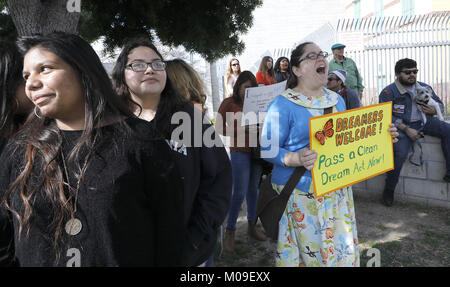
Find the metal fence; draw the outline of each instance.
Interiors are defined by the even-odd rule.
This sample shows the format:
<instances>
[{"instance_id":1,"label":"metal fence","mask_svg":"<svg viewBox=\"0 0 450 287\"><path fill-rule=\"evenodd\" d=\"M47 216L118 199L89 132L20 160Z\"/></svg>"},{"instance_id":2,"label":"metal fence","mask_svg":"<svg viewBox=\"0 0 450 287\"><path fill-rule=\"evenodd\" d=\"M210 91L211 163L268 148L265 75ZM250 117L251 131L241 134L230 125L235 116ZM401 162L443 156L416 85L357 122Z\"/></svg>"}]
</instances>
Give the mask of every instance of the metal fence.
<instances>
[{"instance_id":1,"label":"metal fence","mask_svg":"<svg viewBox=\"0 0 450 287\"><path fill-rule=\"evenodd\" d=\"M338 41L349 39L353 41L353 47L346 43L346 56L352 59L356 62L362 76L365 89L363 96L364 105L378 102L378 96L382 89L395 80L394 66L399 59L410 58L417 61L419 71L418 80L431 85L436 93L443 100L445 107L445 114L449 116L450 76L450 42L449 38L450 22L450 11L434 12L426 15L406 16L394 16L381 18L349 19L343 19L338 21L335 28Z\"/></svg>"}]
</instances>

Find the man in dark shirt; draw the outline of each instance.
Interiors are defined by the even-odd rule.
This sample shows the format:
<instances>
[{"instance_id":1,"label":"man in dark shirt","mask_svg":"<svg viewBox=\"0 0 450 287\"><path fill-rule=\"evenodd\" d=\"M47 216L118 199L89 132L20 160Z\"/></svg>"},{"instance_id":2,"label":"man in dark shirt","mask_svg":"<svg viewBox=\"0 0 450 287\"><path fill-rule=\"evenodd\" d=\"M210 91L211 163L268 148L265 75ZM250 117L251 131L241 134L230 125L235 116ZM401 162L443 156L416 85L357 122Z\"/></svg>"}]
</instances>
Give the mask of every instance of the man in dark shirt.
<instances>
[{"instance_id":1,"label":"man in dark shirt","mask_svg":"<svg viewBox=\"0 0 450 287\"><path fill-rule=\"evenodd\" d=\"M395 66L396 81L383 89L379 96L379 103L392 101L392 121L396 126L399 133L398 142L394 144L394 170L387 172L386 182L383 194L383 203L387 206L392 206L394 199L394 191L398 181L402 166L407 157L411 144L425 135L441 138L441 145L446 161L446 171L443 181L450 182L450 125L436 117L439 109L443 112L444 107L442 102L429 85L421 82L417 81L418 70L416 61L406 58L398 61ZM413 100L418 91L424 88L429 88L431 92L431 97L438 105L438 107L431 106L430 103L420 105Z\"/></svg>"},{"instance_id":2,"label":"man in dark shirt","mask_svg":"<svg viewBox=\"0 0 450 287\"><path fill-rule=\"evenodd\" d=\"M361 105L359 97L356 91L351 89L344 85L346 78L347 73L343 70L336 70L329 73L328 78L327 88L341 95L345 102L347 110L348 110L360 107Z\"/></svg>"}]
</instances>

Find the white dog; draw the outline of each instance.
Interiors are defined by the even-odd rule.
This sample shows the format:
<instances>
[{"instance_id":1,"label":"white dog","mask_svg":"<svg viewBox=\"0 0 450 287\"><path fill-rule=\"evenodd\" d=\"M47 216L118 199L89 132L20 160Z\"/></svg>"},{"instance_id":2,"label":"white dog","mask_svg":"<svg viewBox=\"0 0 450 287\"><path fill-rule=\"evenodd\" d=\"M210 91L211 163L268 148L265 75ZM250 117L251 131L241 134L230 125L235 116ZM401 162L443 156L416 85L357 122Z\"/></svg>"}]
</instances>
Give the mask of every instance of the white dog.
<instances>
[{"instance_id":1,"label":"white dog","mask_svg":"<svg viewBox=\"0 0 450 287\"><path fill-rule=\"evenodd\" d=\"M443 121L444 119L439 104L432 97L432 89L428 87L420 87L422 88L417 88L417 91L415 96L413 99L417 104L419 108L423 115L424 121L424 125L426 122L426 116L423 112L422 109L422 105L426 104L427 105L434 107L437 113L437 117L441 120Z\"/></svg>"}]
</instances>

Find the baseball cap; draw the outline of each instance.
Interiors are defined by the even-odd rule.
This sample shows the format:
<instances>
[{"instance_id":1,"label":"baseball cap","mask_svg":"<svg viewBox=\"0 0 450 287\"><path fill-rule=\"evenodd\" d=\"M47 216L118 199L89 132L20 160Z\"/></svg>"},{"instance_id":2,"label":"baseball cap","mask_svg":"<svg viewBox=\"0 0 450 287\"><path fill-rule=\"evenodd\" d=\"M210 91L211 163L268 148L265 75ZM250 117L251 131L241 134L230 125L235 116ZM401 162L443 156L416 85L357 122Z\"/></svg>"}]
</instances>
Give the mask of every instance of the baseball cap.
<instances>
[{"instance_id":1,"label":"baseball cap","mask_svg":"<svg viewBox=\"0 0 450 287\"><path fill-rule=\"evenodd\" d=\"M344 83L346 79L346 73L347 75L346 71L342 70L336 70L329 73L330 74L334 74Z\"/></svg>"},{"instance_id":2,"label":"baseball cap","mask_svg":"<svg viewBox=\"0 0 450 287\"><path fill-rule=\"evenodd\" d=\"M344 48L346 47L346 46L340 43L335 43L337 44L332 45L331 50L337 49L338 48L342 48L340 47Z\"/></svg>"}]
</instances>

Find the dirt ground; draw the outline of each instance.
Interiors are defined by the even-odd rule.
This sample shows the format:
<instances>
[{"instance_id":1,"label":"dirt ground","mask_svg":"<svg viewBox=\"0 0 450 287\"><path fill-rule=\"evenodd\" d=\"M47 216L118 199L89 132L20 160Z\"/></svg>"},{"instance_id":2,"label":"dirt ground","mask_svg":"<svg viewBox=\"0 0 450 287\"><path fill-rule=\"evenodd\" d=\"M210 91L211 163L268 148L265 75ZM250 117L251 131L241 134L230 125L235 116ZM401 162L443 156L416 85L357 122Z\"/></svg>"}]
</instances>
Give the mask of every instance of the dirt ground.
<instances>
[{"instance_id":1,"label":"dirt ground","mask_svg":"<svg viewBox=\"0 0 450 287\"><path fill-rule=\"evenodd\" d=\"M395 202L393 208L382 205L379 198L369 198L360 196L355 192L354 196L360 252L361 267L365 267L374 254L368 255L368 249L375 248L380 251L380 267L414 267L450 267L450 209L432 207L426 208L420 205L408 203ZM223 253L215 259L215 267L269 267L274 266L274 256L276 248L276 243L272 241L259 242L249 238L247 234L247 226L245 203L238 218L235 253Z\"/></svg>"}]
</instances>

